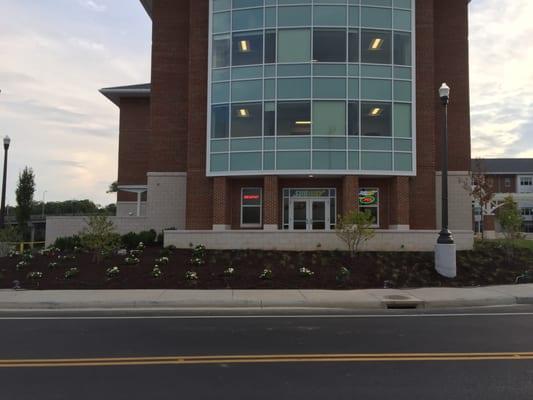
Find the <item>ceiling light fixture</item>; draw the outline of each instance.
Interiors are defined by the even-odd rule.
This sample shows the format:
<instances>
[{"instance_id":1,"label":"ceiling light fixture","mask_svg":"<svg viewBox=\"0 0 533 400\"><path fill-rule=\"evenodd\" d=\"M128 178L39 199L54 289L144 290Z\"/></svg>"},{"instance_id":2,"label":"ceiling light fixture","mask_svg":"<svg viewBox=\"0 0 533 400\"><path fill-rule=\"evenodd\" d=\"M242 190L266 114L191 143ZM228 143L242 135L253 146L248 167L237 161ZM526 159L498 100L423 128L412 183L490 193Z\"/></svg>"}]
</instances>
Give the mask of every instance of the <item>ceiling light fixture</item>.
<instances>
[{"instance_id":1,"label":"ceiling light fixture","mask_svg":"<svg viewBox=\"0 0 533 400\"><path fill-rule=\"evenodd\" d=\"M242 118L246 118L249 117L250 114L248 109L239 109L238 112L238 116Z\"/></svg>"},{"instance_id":2,"label":"ceiling light fixture","mask_svg":"<svg viewBox=\"0 0 533 400\"><path fill-rule=\"evenodd\" d=\"M374 107L376 108L372 108L369 114L370 116L374 117L378 117L383 113L383 109L378 107Z\"/></svg>"},{"instance_id":3,"label":"ceiling light fixture","mask_svg":"<svg viewBox=\"0 0 533 400\"><path fill-rule=\"evenodd\" d=\"M311 121L296 121L295 124L298 125L311 125Z\"/></svg>"},{"instance_id":4,"label":"ceiling light fixture","mask_svg":"<svg viewBox=\"0 0 533 400\"><path fill-rule=\"evenodd\" d=\"M374 38L371 42L370 46L370 50L379 50L382 48L384 41L382 38Z\"/></svg>"},{"instance_id":5,"label":"ceiling light fixture","mask_svg":"<svg viewBox=\"0 0 533 400\"><path fill-rule=\"evenodd\" d=\"M248 40L241 40L239 43L240 52L250 52L250 41Z\"/></svg>"}]
</instances>

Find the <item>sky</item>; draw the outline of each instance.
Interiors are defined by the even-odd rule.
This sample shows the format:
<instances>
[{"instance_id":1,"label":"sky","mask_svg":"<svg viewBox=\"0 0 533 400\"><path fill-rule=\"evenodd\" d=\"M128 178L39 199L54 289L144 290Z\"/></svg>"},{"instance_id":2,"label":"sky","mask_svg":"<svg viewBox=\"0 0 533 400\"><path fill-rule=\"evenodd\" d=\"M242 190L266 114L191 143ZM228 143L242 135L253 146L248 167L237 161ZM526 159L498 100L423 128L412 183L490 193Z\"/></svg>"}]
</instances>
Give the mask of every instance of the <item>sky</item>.
<instances>
[{"instance_id":1,"label":"sky","mask_svg":"<svg viewBox=\"0 0 533 400\"><path fill-rule=\"evenodd\" d=\"M151 23L138 0L0 0L0 136L8 135L13 139L9 154L8 203L13 204L18 173L27 165L32 167L36 175L36 200L54 201L89 198L100 204L114 203L115 195L106 194L107 186L116 179L118 147L118 108L98 92L99 88L149 82L150 78ZM533 157L533 24L533 0L473 0L470 7L470 43L472 134L472 157Z\"/></svg>"}]
</instances>

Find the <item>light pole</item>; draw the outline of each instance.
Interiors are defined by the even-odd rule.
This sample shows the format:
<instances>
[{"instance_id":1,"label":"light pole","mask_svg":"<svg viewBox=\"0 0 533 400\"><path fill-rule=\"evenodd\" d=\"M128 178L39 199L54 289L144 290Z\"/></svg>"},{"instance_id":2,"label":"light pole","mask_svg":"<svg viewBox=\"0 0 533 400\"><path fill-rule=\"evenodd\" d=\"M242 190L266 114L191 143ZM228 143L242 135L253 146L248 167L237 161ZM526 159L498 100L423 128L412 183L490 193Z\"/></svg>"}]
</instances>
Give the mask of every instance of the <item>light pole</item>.
<instances>
[{"instance_id":1,"label":"light pole","mask_svg":"<svg viewBox=\"0 0 533 400\"><path fill-rule=\"evenodd\" d=\"M456 246L451 231L449 230L448 211L448 107L450 96L450 87L444 82L439 90L439 94L444 110L444 130L442 136L441 174L442 184L441 196L442 202L441 206L442 224L435 250L435 264L437 272L446 277L453 278L457 276L456 265Z\"/></svg>"},{"instance_id":2,"label":"light pole","mask_svg":"<svg viewBox=\"0 0 533 400\"><path fill-rule=\"evenodd\" d=\"M2 193L1 197L0 218L0 229L3 229L5 226L5 204L6 192L7 170L7 163L8 151L10 144L10 139L8 135L3 139L4 149L4 165L3 172Z\"/></svg>"},{"instance_id":3,"label":"light pole","mask_svg":"<svg viewBox=\"0 0 533 400\"><path fill-rule=\"evenodd\" d=\"M45 200L47 192L47 190L46 190L44 191L43 192L42 210L42 218L44 218L45 214Z\"/></svg>"}]
</instances>

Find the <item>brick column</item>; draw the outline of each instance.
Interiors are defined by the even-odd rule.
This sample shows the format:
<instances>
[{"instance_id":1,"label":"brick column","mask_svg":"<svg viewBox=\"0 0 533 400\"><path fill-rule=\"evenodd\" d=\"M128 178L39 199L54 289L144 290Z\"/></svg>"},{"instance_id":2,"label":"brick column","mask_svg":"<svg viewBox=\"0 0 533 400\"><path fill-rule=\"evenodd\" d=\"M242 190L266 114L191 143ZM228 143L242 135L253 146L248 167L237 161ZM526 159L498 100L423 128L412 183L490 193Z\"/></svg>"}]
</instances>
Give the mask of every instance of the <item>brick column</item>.
<instances>
[{"instance_id":1,"label":"brick column","mask_svg":"<svg viewBox=\"0 0 533 400\"><path fill-rule=\"evenodd\" d=\"M278 230L279 224L279 197L278 176L264 176L263 203L263 218L264 230Z\"/></svg>"},{"instance_id":2,"label":"brick column","mask_svg":"<svg viewBox=\"0 0 533 400\"><path fill-rule=\"evenodd\" d=\"M391 215L390 220L390 229L399 230L410 230L410 182L408 177L393 177L392 179L389 203Z\"/></svg>"},{"instance_id":3,"label":"brick column","mask_svg":"<svg viewBox=\"0 0 533 400\"><path fill-rule=\"evenodd\" d=\"M359 209L358 208L359 182L359 178L357 176L349 175L343 177L342 200L342 207L336 212L339 214L345 215L351 211Z\"/></svg>"},{"instance_id":4,"label":"brick column","mask_svg":"<svg viewBox=\"0 0 533 400\"><path fill-rule=\"evenodd\" d=\"M213 180L213 230L227 230L231 229L231 204L229 178L223 177L215 177Z\"/></svg>"}]
</instances>

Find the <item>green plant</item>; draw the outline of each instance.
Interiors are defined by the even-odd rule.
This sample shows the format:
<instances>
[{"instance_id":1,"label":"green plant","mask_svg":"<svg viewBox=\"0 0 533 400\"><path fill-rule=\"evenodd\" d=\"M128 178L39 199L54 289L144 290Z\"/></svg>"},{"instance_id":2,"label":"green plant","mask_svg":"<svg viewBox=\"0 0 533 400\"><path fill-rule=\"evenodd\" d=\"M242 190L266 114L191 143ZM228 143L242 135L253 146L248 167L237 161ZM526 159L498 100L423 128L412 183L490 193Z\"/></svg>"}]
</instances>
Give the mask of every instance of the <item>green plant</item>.
<instances>
[{"instance_id":1,"label":"green plant","mask_svg":"<svg viewBox=\"0 0 533 400\"><path fill-rule=\"evenodd\" d=\"M523 236L521 232L523 221L520 210L517 203L512 196L507 196L504 200L503 205L499 209L497 213L497 218L502 228L504 235L507 240L512 240L521 239Z\"/></svg>"},{"instance_id":2,"label":"green plant","mask_svg":"<svg viewBox=\"0 0 533 400\"><path fill-rule=\"evenodd\" d=\"M61 251L72 251L77 247L82 247L81 238L77 235L73 235L75 236L67 237L61 237L57 238L52 246L53 247L58 249Z\"/></svg>"},{"instance_id":3,"label":"green plant","mask_svg":"<svg viewBox=\"0 0 533 400\"><path fill-rule=\"evenodd\" d=\"M339 216L336 228L336 234L347 246L350 252L352 258L358 253L360 245L374 237L375 233L374 229L372 227L374 223L373 216L368 212L362 212L354 210L343 216Z\"/></svg>"},{"instance_id":4,"label":"green plant","mask_svg":"<svg viewBox=\"0 0 533 400\"><path fill-rule=\"evenodd\" d=\"M299 267L299 272L300 276L308 278L312 277L314 274L315 273L311 270L305 267L301 267L300 269Z\"/></svg>"},{"instance_id":5,"label":"green plant","mask_svg":"<svg viewBox=\"0 0 533 400\"><path fill-rule=\"evenodd\" d=\"M24 269L30 265L31 264L27 261L21 260L23 261L18 262L15 267L17 271L20 271Z\"/></svg>"},{"instance_id":6,"label":"green plant","mask_svg":"<svg viewBox=\"0 0 533 400\"><path fill-rule=\"evenodd\" d=\"M193 271L187 271L185 274L185 279L189 281L197 281L199 278L197 273Z\"/></svg>"},{"instance_id":7,"label":"green plant","mask_svg":"<svg viewBox=\"0 0 533 400\"><path fill-rule=\"evenodd\" d=\"M59 264L56 262L52 262L48 264L48 269L53 270L57 268Z\"/></svg>"},{"instance_id":8,"label":"green plant","mask_svg":"<svg viewBox=\"0 0 533 400\"><path fill-rule=\"evenodd\" d=\"M79 268L75 267L73 267L65 271L64 276L65 279L71 279L77 277L80 273L80 272Z\"/></svg>"},{"instance_id":9,"label":"green plant","mask_svg":"<svg viewBox=\"0 0 533 400\"><path fill-rule=\"evenodd\" d=\"M124 259L124 263L128 265L136 265L140 263L140 259L132 256L129 256Z\"/></svg>"},{"instance_id":10,"label":"green plant","mask_svg":"<svg viewBox=\"0 0 533 400\"><path fill-rule=\"evenodd\" d=\"M351 274L350 270L345 267L340 267L337 272L336 276L336 280L339 282L344 282L349 278Z\"/></svg>"},{"instance_id":11,"label":"green plant","mask_svg":"<svg viewBox=\"0 0 533 400\"><path fill-rule=\"evenodd\" d=\"M260 279L265 280L271 280L273 276L272 270L269 268L265 268L261 273L259 276Z\"/></svg>"},{"instance_id":12,"label":"green plant","mask_svg":"<svg viewBox=\"0 0 533 400\"><path fill-rule=\"evenodd\" d=\"M108 268L106 271L106 276L109 278L115 278L119 276L120 275L120 271L119 267L115 266L114 267Z\"/></svg>"},{"instance_id":13,"label":"green plant","mask_svg":"<svg viewBox=\"0 0 533 400\"><path fill-rule=\"evenodd\" d=\"M151 274L153 278L158 279L162 277L163 273L159 266L157 265L156 264L152 270Z\"/></svg>"},{"instance_id":14,"label":"green plant","mask_svg":"<svg viewBox=\"0 0 533 400\"><path fill-rule=\"evenodd\" d=\"M23 238L28 236L28 222L30 221L33 205L33 198L35 191L35 176L32 168L25 167L19 175L16 191L16 203L17 201L16 217L19 229L22 233Z\"/></svg>"},{"instance_id":15,"label":"green plant","mask_svg":"<svg viewBox=\"0 0 533 400\"><path fill-rule=\"evenodd\" d=\"M196 258L205 259L206 253L206 246L202 245L198 245L194 247L192 251L192 258Z\"/></svg>"},{"instance_id":16,"label":"green plant","mask_svg":"<svg viewBox=\"0 0 533 400\"><path fill-rule=\"evenodd\" d=\"M43 277L43 273L41 272L29 272L26 277L30 280L37 281L41 280Z\"/></svg>"},{"instance_id":17,"label":"green plant","mask_svg":"<svg viewBox=\"0 0 533 400\"><path fill-rule=\"evenodd\" d=\"M198 257L195 257L191 258L190 262L192 266L200 266L204 264L205 264L205 260L202 258Z\"/></svg>"},{"instance_id":18,"label":"green plant","mask_svg":"<svg viewBox=\"0 0 533 400\"><path fill-rule=\"evenodd\" d=\"M3 229L0 229L0 243L12 243L21 242L22 240L22 236L18 230L14 227L7 227Z\"/></svg>"},{"instance_id":19,"label":"green plant","mask_svg":"<svg viewBox=\"0 0 533 400\"><path fill-rule=\"evenodd\" d=\"M165 265L169 263L169 258L167 257L161 257L155 260L156 264Z\"/></svg>"},{"instance_id":20,"label":"green plant","mask_svg":"<svg viewBox=\"0 0 533 400\"><path fill-rule=\"evenodd\" d=\"M103 215L90 216L86 222L87 226L80 236L83 247L84 247L93 252L93 262L101 263L104 253L115 250L119 243L120 237L116 232L115 234L114 226L107 216Z\"/></svg>"},{"instance_id":21,"label":"green plant","mask_svg":"<svg viewBox=\"0 0 533 400\"><path fill-rule=\"evenodd\" d=\"M157 237L156 231L152 229L148 231L142 231L138 233L130 232L120 237L120 239L123 246L128 249L138 249L139 245L142 244L142 247L147 246L151 246L155 245Z\"/></svg>"}]
</instances>

